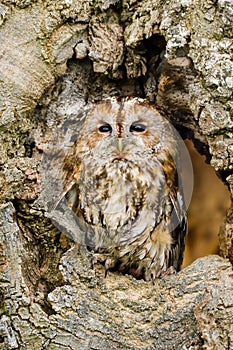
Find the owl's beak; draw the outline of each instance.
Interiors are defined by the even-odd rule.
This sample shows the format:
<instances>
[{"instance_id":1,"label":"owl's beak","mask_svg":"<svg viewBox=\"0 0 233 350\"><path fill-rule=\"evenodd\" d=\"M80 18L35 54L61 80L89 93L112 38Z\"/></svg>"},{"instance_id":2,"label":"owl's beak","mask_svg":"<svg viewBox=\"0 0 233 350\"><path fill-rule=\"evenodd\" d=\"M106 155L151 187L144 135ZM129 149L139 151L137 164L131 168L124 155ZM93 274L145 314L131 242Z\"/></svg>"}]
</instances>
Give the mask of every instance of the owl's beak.
<instances>
[{"instance_id":1,"label":"owl's beak","mask_svg":"<svg viewBox=\"0 0 233 350\"><path fill-rule=\"evenodd\" d=\"M121 153L123 149L123 138L118 138L118 142L117 147L118 148Z\"/></svg>"}]
</instances>

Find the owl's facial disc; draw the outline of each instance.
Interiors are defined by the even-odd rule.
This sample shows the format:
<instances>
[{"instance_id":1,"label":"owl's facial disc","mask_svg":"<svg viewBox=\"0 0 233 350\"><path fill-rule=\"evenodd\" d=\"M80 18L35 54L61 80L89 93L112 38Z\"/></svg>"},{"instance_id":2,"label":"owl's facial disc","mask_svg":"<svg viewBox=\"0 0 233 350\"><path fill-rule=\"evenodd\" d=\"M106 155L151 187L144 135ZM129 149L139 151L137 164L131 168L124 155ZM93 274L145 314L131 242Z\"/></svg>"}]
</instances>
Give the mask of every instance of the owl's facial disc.
<instances>
[{"instance_id":1,"label":"owl's facial disc","mask_svg":"<svg viewBox=\"0 0 233 350\"><path fill-rule=\"evenodd\" d=\"M97 125L97 129L95 129L98 134L98 138L101 143L103 142L105 148L108 144L108 151L112 154L111 161L127 161L131 156L132 146L134 150L133 154L140 154L141 149L143 148L144 140L144 136L148 134L148 127L147 123L143 120L139 119L119 121L120 120L111 120L111 118L103 118Z\"/></svg>"}]
</instances>

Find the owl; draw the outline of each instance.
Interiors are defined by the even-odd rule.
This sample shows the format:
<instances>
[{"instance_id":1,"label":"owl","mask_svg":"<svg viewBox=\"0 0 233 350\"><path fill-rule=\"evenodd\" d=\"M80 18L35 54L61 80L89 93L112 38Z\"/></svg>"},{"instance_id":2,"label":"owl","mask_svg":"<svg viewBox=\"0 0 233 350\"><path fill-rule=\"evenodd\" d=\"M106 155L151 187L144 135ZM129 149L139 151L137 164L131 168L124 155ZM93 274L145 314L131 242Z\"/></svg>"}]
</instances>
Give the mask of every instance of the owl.
<instances>
[{"instance_id":1,"label":"owl","mask_svg":"<svg viewBox=\"0 0 233 350\"><path fill-rule=\"evenodd\" d=\"M154 281L158 277L162 276L170 269L178 271L182 263L186 230L186 215L182 185L179 174L179 154L178 137L176 132L162 112L138 98L124 99L109 98L95 105L87 114L74 147L72 155L67 156L64 166L64 190L68 202L77 217L77 221L80 228L85 234L85 242L89 250L93 251L92 265L98 262L104 264L106 272L110 269L115 269L124 273L130 273L136 277Z\"/></svg>"}]
</instances>

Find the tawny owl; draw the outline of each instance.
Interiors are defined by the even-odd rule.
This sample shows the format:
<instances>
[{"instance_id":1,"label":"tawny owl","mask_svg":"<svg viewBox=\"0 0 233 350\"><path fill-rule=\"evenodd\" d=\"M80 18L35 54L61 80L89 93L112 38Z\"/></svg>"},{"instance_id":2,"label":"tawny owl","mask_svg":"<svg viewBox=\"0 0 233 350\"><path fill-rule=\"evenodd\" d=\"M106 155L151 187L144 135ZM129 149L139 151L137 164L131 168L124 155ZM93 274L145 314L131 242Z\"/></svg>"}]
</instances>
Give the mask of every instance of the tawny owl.
<instances>
[{"instance_id":1,"label":"tawny owl","mask_svg":"<svg viewBox=\"0 0 233 350\"><path fill-rule=\"evenodd\" d=\"M153 280L166 272L170 267L177 271L179 270L183 259L184 241L186 230L186 215L182 187L179 174L179 163L178 140L175 130L161 112L136 98L119 101L114 98L110 98L98 104L88 112L80 131L72 156L67 157L64 167L66 173L65 182L65 192L69 191L67 195L77 216L79 225L85 233L86 245L95 252L93 262L97 260L105 262L106 271L110 268L115 268L123 272L131 273L137 277L142 277L146 280Z\"/></svg>"}]
</instances>

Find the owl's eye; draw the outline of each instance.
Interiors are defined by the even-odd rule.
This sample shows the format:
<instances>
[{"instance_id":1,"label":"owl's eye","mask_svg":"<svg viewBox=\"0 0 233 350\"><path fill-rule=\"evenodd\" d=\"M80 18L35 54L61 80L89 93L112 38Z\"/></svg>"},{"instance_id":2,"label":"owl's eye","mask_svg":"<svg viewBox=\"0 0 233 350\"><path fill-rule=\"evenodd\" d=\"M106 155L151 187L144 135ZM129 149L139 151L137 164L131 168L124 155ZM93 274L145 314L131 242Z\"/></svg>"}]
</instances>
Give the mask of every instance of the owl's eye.
<instances>
[{"instance_id":1,"label":"owl's eye","mask_svg":"<svg viewBox=\"0 0 233 350\"><path fill-rule=\"evenodd\" d=\"M130 128L130 132L142 133L143 132L146 130L146 125L139 123L135 123L131 125Z\"/></svg>"},{"instance_id":2,"label":"owl's eye","mask_svg":"<svg viewBox=\"0 0 233 350\"><path fill-rule=\"evenodd\" d=\"M105 133L111 133L112 132L112 128L111 125L107 124L103 124L105 125L101 125L98 130L100 131L98 132Z\"/></svg>"}]
</instances>

